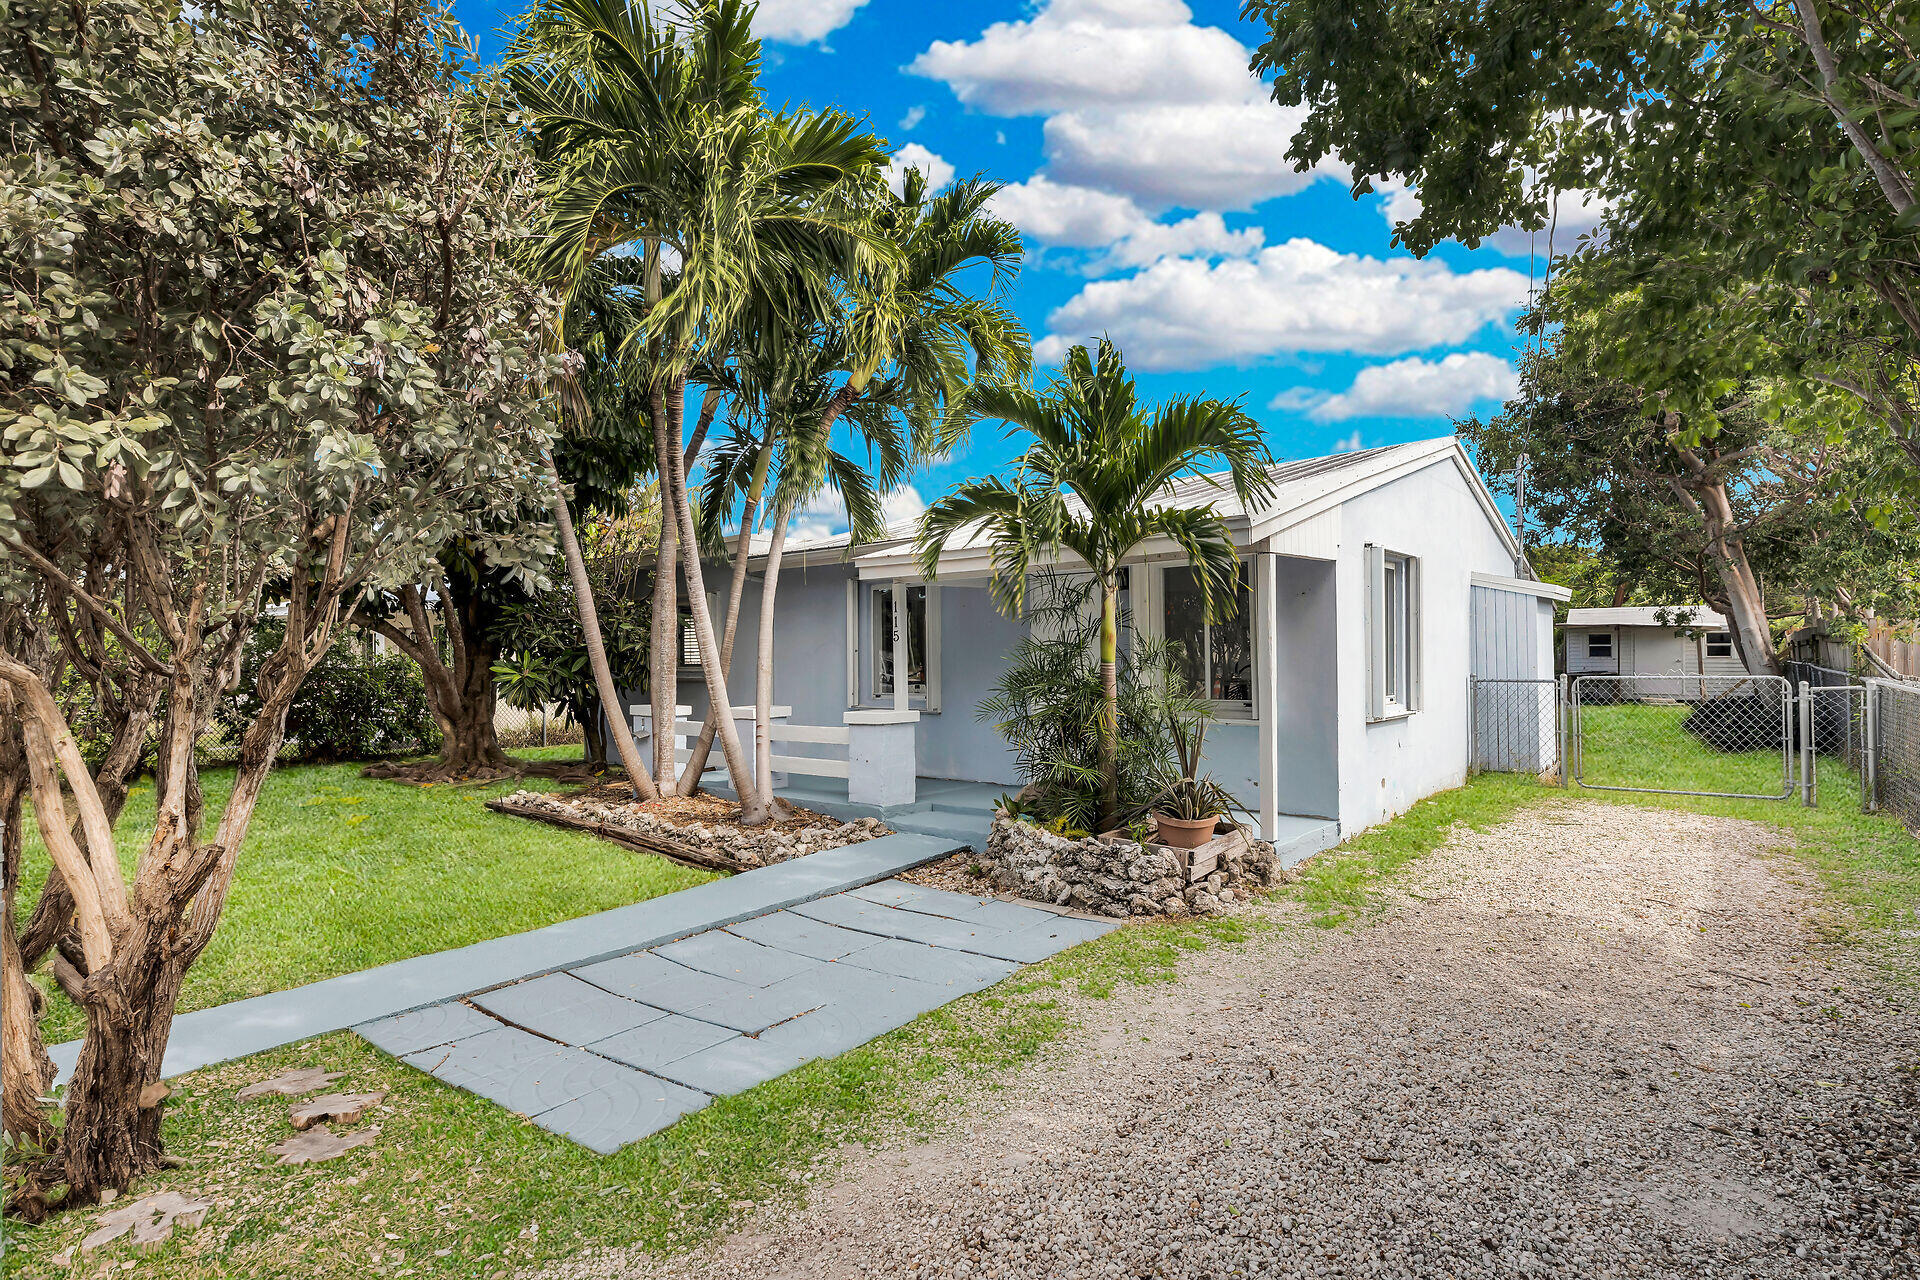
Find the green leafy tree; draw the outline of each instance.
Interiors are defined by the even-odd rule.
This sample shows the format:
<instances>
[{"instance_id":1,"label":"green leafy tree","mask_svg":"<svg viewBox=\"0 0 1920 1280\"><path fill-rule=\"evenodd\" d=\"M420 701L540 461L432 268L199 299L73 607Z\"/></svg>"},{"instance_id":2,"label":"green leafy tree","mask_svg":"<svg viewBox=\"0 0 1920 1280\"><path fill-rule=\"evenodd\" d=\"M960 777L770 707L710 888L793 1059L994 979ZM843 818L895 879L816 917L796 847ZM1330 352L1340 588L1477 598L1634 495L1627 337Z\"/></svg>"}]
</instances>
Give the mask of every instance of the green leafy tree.
<instances>
[{"instance_id":1,"label":"green leafy tree","mask_svg":"<svg viewBox=\"0 0 1920 1280\"><path fill-rule=\"evenodd\" d=\"M483 509L503 518L537 499L546 359L530 338L547 327L551 300L514 266L531 217L532 169L446 12L423 4L219 0L187 10L159 0L17 1L0 12L8 182L0 185L0 557L0 614L46 609L58 647L83 613L116 639L124 661L162 683L154 824L129 879L123 877L109 814L33 655L0 651L0 754L28 774L36 823L72 909L49 970L86 1019L59 1129L16 1133L30 1158L9 1162L16 1208L40 1213L61 1181L67 1206L91 1203L154 1169L162 1158L160 1064L183 979L214 935L293 701L356 599L410 580ZM256 669L257 713L240 734L232 789L218 813L206 813L194 750L272 597L285 600L283 639ZM41 1098L49 1082L32 1020L8 1017L1 1065L7 1097ZM517 532L492 539L481 526L488 561L531 582L547 556ZM25 984L7 948L7 991Z\"/></svg>"},{"instance_id":2,"label":"green leafy tree","mask_svg":"<svg viewBox=\"0 0 1920 1280\"><path fill-rule=\"evenodd\" d=\"M1920 458L1920 426L1912 402L1920 344L1920 223L1913 196L1920 155L1920 16L1910 7L1857 0L1663 1L1623 6L1603 0L1426 0L1355 4L1345 0L1252 0L1246 12L1272 29L1252 65L1272 77L1275 100L1308 109L1288 155L1303 167L1336 156L1351 169L1356 195L1387 178L1416 186L1420 211L1397 227L1397 237L1419 255L1446 237L1474 244L1503 226L1550 229L1561 193L1588 192L1608 208L1602 234L1581 256L1604 259L1663 309L1655 324L1608 323L1599 351L1606 374L1641 388L1687 418L1693 435L1711 434L1724 387L1675 366L1670 334L1713 331L1728 363L1788 380L1778 393L1801 396L1807 383L1845 388L1868 416L1857 427L1890 427L1911 458ZM1864 476L1884 493L1904 477Z\"/></svg>"},{"instance_id":3,"label":"green leafy tree","mask_svg":"<svg viewBox=\"0 0 1920 1280\"><path fill-rule=\"evenodd\" d=\"M1140 404L1117 347L1102 338L1096 356L1080 345L1071 349L1047 391L987 385L974 392L973 409L984 417L1003 419L1032 441L1013 465L1011 476L971 479L928 508L917 539L924 573L934 577L942 549L956 536L979 536L993 545L991 592L1000 609L1014 617L1024 608L1029 574L1069 554L1085 566L1098 585L1100 605L1099 657L1103 690L1100 725L1103 822L1115 816L1119 801L1118 591L1123 562L1149 542L1164 540L1189 557L1208 621L1224 620L1235 612L1242 565L1224 520L1211 506L1165 506L1166 487L1211 462L1227 469L1208 478L1247 505L1272 493L1271 457L1257 423L1234 402L1182 397L1153 410Z\"/></svg>"}]
</instances>

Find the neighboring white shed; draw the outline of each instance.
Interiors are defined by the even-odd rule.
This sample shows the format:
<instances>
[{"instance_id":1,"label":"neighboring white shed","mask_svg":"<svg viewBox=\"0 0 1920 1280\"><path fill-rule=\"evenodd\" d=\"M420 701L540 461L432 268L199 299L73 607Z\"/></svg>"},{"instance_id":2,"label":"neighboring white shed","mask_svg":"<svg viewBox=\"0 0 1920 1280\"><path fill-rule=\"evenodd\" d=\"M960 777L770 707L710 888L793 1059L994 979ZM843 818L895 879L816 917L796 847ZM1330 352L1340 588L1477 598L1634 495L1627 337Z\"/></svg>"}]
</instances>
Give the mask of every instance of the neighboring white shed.
<instances>
[{"instance_id":1,"label":"neighboring white shed","mask_svg":"<svg viewBox=\"0 0 1920 1280\"><path fill-rule=\"evenodd\" d=\"M1562 627L1567 647L1565 669L1571 675L1667 675L1746 676L1725 617L1701 604L1678 605L1572 609Z\"/></svg>"}]
</instances>

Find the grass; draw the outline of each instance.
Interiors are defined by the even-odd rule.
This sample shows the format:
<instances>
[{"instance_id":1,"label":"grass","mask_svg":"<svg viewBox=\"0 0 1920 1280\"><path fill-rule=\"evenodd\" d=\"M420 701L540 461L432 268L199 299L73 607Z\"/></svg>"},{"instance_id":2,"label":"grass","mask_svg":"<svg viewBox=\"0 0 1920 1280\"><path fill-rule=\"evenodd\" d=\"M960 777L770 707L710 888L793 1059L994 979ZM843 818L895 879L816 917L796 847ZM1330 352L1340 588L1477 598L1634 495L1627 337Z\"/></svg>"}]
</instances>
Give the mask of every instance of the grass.
<instances>
[{"instance_id":1,"label":"grass","mask_svg":"<svg viewBox=\"0 0 1920 1280\"><path fill-rule=\"evenodd\" d=\"M232 892L214 939L187 977L180 1011L202 1008L532 928L657 896L710 879L710 874L579 834L491 812L482 802L524 786L551 786L541 780L470 786L417 787L359 777L359 765L281 767L269 776L240 858ZM133 792L115 832L129 874L151 830L154 794L150 780ZM36 833L26 846L17 911L29 913L48 866ZM78 1010L56 992L44 1028L49 1044L77 1036L83 1028ZM208 825L215 823L233 776L230 768L205 774ZM546 755L577 753L578 748L547 748Z\"/></svg>"},{"instance_id":2,"label":"grass","mask_svg":"<svg viewBox=\"0 0 1920 1280\"><path fill-rule=\"evenodd\" d=\"M136 1257L140 1274L182 1280L234 1275L367 1276L492 1277L604 1247L635 1246L656 1255L690 1248L729 1226L754 1204L799 1197L845 1145L926 1126L944 1101L1000 1082L1045 1051L1073 1024L1072 998L1110 999L1140 985L1174 981L1183 956L1283 925L1245 916L1130 926L1055 957L832 1061L817 1063L727 1100L611 1157L599 1157L480 1100L406 1068L344 1033L196 1073L182 1081L167 1113L167 1148L189 1162L149 1184L211 1194L217 1203L204 1226L144 1255L115 1244L77 1270L101 1275ZM1751 818L1775 825L1834 892L1839 933L1893 954L1920 898L1920 846L1894 823L1857 812L1858 794L1836 769L1827 773L1823 806L1584 792L1573 797ZM1485 774L1313 860L1278 895L1300 903L1312 924L1349 927L1380 907L1393 877L1465 826L1487 830L1527 805L1569 798L1524 778ZM263 1153L289 1133L281 1101L233 1102L238 1086L297 1064L347 1071L339 1087L388 1091L378 1142L333 1164L280 1169ZM94 1215L81 1214L16 1234L11 1258L28 1275L47 1274L46 1258L84 1235Z\"/></svg>"},{"instance_id":3,"label":"grass","mask_svg":"<svg viewBox=\"0 0 1920 1280\"><path fill-rule=\"evenodd\" d=\"M1581 779L1591 786L1644 787L1677 791L1708 791L1766 797L1781 797L1784 783L1784 755L1780 748L1742 752L1713 752L1682 725L1693 708L1688 705L1625 704L1582 708L1580 714L1582 731ZM1751 725L1756 736L1777 726Z\"/></svg>"}]
</instances>

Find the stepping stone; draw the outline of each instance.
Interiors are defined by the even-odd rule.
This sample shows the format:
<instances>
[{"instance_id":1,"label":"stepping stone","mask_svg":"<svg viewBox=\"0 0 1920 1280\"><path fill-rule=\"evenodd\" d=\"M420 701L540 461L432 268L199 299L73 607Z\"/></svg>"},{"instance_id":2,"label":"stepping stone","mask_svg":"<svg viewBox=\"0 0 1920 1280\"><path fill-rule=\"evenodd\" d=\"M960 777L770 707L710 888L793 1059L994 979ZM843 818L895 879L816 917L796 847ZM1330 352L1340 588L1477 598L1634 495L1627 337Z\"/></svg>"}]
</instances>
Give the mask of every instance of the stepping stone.
<instances>
[{"instance_id":1,"label":"stepping stone","mask_svg":"<svg viewBox=\"0 0 1920 1280\"><path fill-rule=\"evenodd\" d=\"M80 1252L89 1252L130 1233L134 1244L144 1248L156 1246L168 1238L177 1226L197 1229L213 1205L169 1190L146 1196L101 1215L96 1221L96 1228L79 1243ZM64 1253L70 1266L72 1250Z\"/></svg>"},{"instance_id":2,"label":"stepping stone","mask_svg":"<svg viewBox=\"0 0 1920 1280\"><path fill-rule=\"evenodd\" d=\"M910 1022L926 1010L899 1004L883 1006L832 1004L769 1028L757 1038L763 1047L806 1059L835 1057Z\"/></svg>"},{"instance_id":3,"label":"stepping stone","mask_svg":"<svg viewBox=\"0 0 1920 1280\"><path fill-rule=\"evenodd\" d=\"M952 948L994 954L980 945L983 941L1007 936L1007 931L903 909L880 906L849 895L835 895L797 906L793 910L810 918L854 930Z\"/></svg>"},{"instance_id":4,"label":"stepping stone","mask_svg":"<svg viewBox=\"0 0 1920 1280\"><path fill-rule=\"evenodd\" d=\"M447 1083L477 1092L476 1085L497 1079L518 1069L522 1064L556 1053L562 1046L523 1030L493 1023L495 1030L454 1043L407 1055L403 1061Z\"/></svg>"},{"instance_id":5,"label":"stepping stone","mask_svg":"<svg viewBox=\"0 0 1920 1280\"><path fill-rule=\"evenodd\" d=\"M714 929L656 948L654 954L697 970L754 986L765 987L818 967L819 961L738 937L724 930Z\"/></svg>"},{"instance_id":6,"label":"stepping stone","mask_svg":"<svg viewBox=\"0 0 1920 1280\"><path fill-rule=\"evenodd\" d=\"M884 939L842 961L845 965L908 978L946 988L951 998L990 986L1018 970L1019 965L1011 961L898 939Z\"/></svg>"},{"instance_id":7,"label":"stepping stone","mask_svg":"<svg viewBox=\"0 0 1920 1280\"><path fill-rule=\"evenodd\" d=\"M989 900L977 904L970 912L953 917L968 923L1013 932L1050 925L1063 918L1056 913L1030 906L999 900ZM916 903L910 910L923 910Z\"/></svg>"},{"instance_id":8,"label":"stepping stone","mask_svg":"<svg viewBox=\"0 0 1920 1280\"><path fill-rule=\"evenodd\" d=\"M658 1069L658 1073L670 1079L710 1094L733 1095L784 1074L803 1064L810 1057L777 1044L744 1037L737 1037L687 1056Z\"/></svg>"},{"instance_id":9,"label":"stepping stone","mask_svg":"<svg viewBox=\"0 0 1920 1280\"><path fill-rule=\"evenodd\" d=\"M473 1002L504 1020L563 1043L580 1044L633 1028L666 1015L662 1010L616 995L567 973L556 973L500 988L472 997Z\"/></svg>"},{"instance_id":10,"label":"stepping stone","mask_svg":"<svg viewBox=\"0 0 1920 1280\"><path fill-rule=\"evenodd\" d=\"M731 925L727 932L785 951L823 961L837 961L876 944L879 940L874 936L836 927L783 910Z\"/></svg>"},{"instance_id":11,"label":"stepping stone","mask_svg":"<svg viewBox=\"0 0 1920 1280\"><path fill-rule=\"evenodd\" d=\"M457 1000L444 1003L360 1025L354 1029L363 1038L393 1056L401 1057L499 1028L500 1023Z\"/></svg>"},{"instance_id":12,"label":"stepping stone","mask_svg":"<svg viewBox=\"0 0 1920 1280\"><path fill-rule=\"evenodd\" d=\"M751 1035L831 1001L841 984L834 979L844 976L835 965L827 977L811 971L766 988L749 988L693 1008L689 1012L693 1017Z\"/></svg>"},{"instance_id":13,"label":"stepping stone","mask_svg":"<svg viewBox=\"0 0 1920 1280\"><path fill-rule=\"evenodd\" d=\"M1015 931L983 936L965 948L980 954L1023 963L1033 963L1110 931L1115 925L1066 917L1055 917L1055 922Z\"/></svg>"},{"instance_id":14,"label":"stepping stone","mask_svg":"<svg viewBox=\"0 0 1920 1280\"><path fill-rule=\"evenodd\" d=\"M738 1033L729 1028L677 1014L669 1014L644 1025L586 1045L590 1051L645 1071L653 1071L670 1062L736 1037Z\"/></svg>"},{"instance_id":15,"label":"stepping stone","mask_svg":"<svg viewBox=\"0 0 1920 1280\"><path fill-rule=\"evenodd\" d=\"M1001 905L990 897L976 897L896 880L888 880L848 890L848 894L876 904L906 909L921 913L956 919L970 918L984 906Z\"/></svg>"},{"instance_id":16,"label":"stepping stone","mask_svg":"<svg viewBox=\"0 0 1920 1280\"><path fill-rule=\"evenodd\" d=\"M290 1070L243 1087L235 1095L235 1101L247 1101L268 1095L297 1096L331 1084L343 1076L343 1072L329 1072L319 1068L308 1067Z\"/></svg>"},{"instance_id":17,"label":"stepping stone","mask_svg":"<svg viewBox=\"0 0 1920 1280\"><path fill-rule=\"evenodd\" d=\"M359 1121L368 1109L377 1104L386 1096L383 1092L356 1094L328 1094L295 1104L289 1109L289 1121L296 1130L305 1131L322 1122L353 1123Z\"/></svg>"},{"instance_id":18,"label":"stepping stone","mask_svg":"<svg viewBox=\"0 0 1920 1280\"><path fill-rule=\"evenodd\" d=\"M607 991L666 1011L684 1013L727 996L758 989L750 985L686 967L649 952L642 952L612 959L572 971L573 975Z\"/></svg>"},{"instance_id":19,"label":"stepping stone","mask_svg":"<svg viewBox=\"0 0 1920 1280\"><path fill-rule=\"evenodd\" d=\"M332 1160L352 1149L373 1142L381 1131L379 1125L342 1134L326 1129L312 1129L298 1134L270 1148L269 1152L280 1156L277 1165L294 1165Z\"/></svg>"},{"instance_id":20,"label":"stepping stone","mask_svg":"<svg viewBox=\"0 0 1920 1280\"><path fill-rule=\"evenodd\" d=\"M711 1103L709 1094L637 1071L532 1118L534 1124L577 1142L600 1154L609 1154L663 1129L685 1115Z\"/></svg>"}]
</instances>

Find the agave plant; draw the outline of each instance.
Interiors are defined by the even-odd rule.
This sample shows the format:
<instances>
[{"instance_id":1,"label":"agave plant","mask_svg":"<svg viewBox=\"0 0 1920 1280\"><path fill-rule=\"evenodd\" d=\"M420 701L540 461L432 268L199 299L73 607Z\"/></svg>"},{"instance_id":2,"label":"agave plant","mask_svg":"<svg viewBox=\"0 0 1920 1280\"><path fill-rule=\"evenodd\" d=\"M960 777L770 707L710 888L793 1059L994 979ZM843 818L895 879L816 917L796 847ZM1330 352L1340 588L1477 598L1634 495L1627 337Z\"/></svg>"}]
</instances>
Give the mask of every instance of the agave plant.
<instances>
[{"instance_id":1,"label":"agave plant","mask_svg":"<svg viewBox=\"0 0 1920 1280\"><path fill-rule=\"evenodd\" d=\"M1163 786L1146 806L1154 813L1183 821L1199 821L1247 810L1212 775L1200 773L1207 724L1203 718L1186 719L1169 715L1167 730L1173 745L1174 765L1167 770Z\"/></svg>"}]
</instances>

